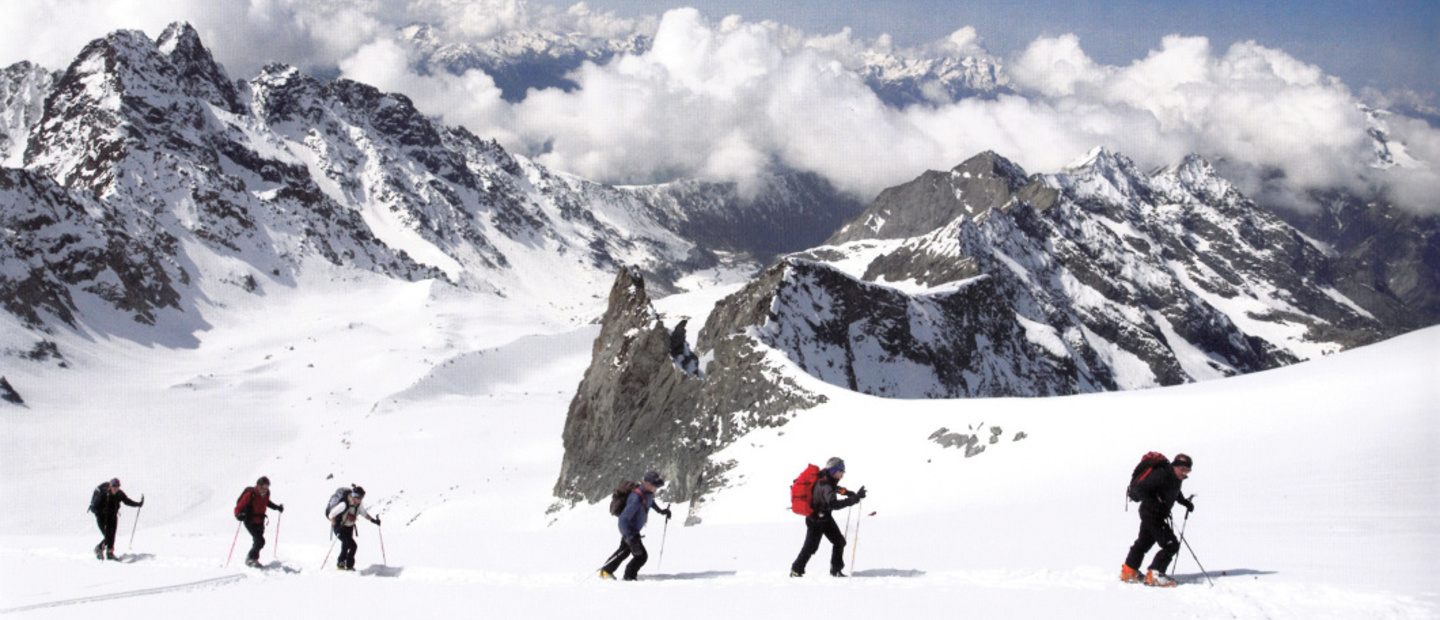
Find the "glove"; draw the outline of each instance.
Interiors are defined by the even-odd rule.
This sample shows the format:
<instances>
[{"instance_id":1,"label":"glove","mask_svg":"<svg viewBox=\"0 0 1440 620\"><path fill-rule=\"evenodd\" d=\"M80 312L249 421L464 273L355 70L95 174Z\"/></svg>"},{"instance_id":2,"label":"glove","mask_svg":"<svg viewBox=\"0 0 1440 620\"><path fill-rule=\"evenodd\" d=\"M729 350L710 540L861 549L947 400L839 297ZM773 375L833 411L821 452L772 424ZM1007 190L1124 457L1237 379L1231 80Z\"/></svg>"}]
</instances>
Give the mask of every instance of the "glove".
<instances>
[{"instance_id":1,"label":"glove","mask_svg":"<svg viewBox=\"0 0 1440 620\"><path fill-rule=\"evenodd\" d=\"M142 497L142 498L138 503L137 507L143 507L145 503L143 496Z\"/></svg>"},{"instance_id":2,"label":"glove","mask_svg":"<svg viewBox=\"0 0 1440 620\"><path fill-rule=\"evenodd\" d=\"M278 506L277 504L277 511L283 513L284 511L284 506L283 504L279 504Z\"/></svg>"},{"instance_id":3,"label":"glove","mask_svg":"<svg viewBox=\"0 0 1440 620\"><path fill-rule=\"evenodd\" d=\"M1186 508L1187 513L1195 511L1195 506L1191 500L1183 497L1181 497L1176 501Z\"/></svg>"},{"instance_id":4,"label":"glove","mask_svg":"<svg viewBox=\"0 0 1440 620\"><path fill-rule=\"evenodd\" d=\"M381 526L381 522L380 518L376 517L377 518L372 519L372 523L373 523L377 526Z\"/></svg>"},{"instance_id":5,"label":"glove","mask_svg":"<svg viewBox=\"0 0 1440 620\"><path fill-rule=\"evenodd\" d=\"M862 500L866 498L867 494L866 488L862 486L859 490L853 493L853 496L858 500Z\"/></svg>"},{"instance_id":6,"label":"glove","mask_svg":"<svg viewBox=\"0 0 1440 620\"><path fill-rule=\"evenodd\" d=\"M667 507L659 512L664 515L668 519L670 519L672 515L671 509Z\"/></svg>"}]
</instances>

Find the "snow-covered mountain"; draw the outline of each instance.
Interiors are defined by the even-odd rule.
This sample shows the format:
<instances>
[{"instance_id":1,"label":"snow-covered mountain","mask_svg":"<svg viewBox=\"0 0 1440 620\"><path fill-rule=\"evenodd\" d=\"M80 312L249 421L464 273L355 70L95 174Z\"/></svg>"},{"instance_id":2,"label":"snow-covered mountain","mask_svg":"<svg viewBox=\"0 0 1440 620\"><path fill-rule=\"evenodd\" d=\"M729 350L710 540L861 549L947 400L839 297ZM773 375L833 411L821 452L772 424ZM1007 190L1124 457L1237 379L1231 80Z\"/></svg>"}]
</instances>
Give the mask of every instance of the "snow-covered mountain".
<instances>
[{"instance_id":1,"label":"snow-covered mountain","mask_svg":"<svg viewBox=\"0 0 1440 620\"><path fill-rule=\"evenodd\" d=\"M539 30L513 31L479 42L445 41L431 25L414 25L401 30L398 38L409 43L417 52L416 66L424 72L462 75L469 70L480 70L491 76L507 101L522 101L529 89L557 88L569 91L577 85L567 75L587 62L603 65L624 54L644 54L651 49L653 38L642 34L610 39L575 33L564 33ZM1000 59L978 50L969 54L950 52L938 54L874 46L837 57L847 69L854 72L886 103L897 108L917 103L949 103L970 96L990 96L1010 90L1010 80Z\"/></svg>"},{"instance_id":2,"label":"snow-covered mountain","mask_svg":"<svg viewBox=\"0 0 1440 620\"><path fill-rule=\"evenodd\" d=\"M7 241L0 279L8 311L33 329L55 322L111 334L134 322L155 326L174 343L205 324L197 303L222 304L234 295L262 295L271 286L294 286L301 274L367 272L408 281L436 278L544 307L566 307L598 297L619 265L635 265L662 291L690 271L809 246L862 207L814 175L776 176L743 193L733 184L679 182L657 187L615 188L551 171L462 129L442 126L417 112L408 99L347 80L323 81L284 65L271 65L249 80L232 82L187 24L173 24L154 41L137 31L121 31L89 44L66 70L53 75L27 64L13 66L0 81L0 93L6 93L7 159L23 162L23 169L5 170L0 219ZM769 236L748 233L762 227L780 231Z\"/></svg>"},{"instance_id":3,"label":"snow-covered mountain","mask_svg":"<svg viewBox=\"0 0 1440 620\"><path fill-rule=\"evenodd\" d=\"M529 89L558 88L569 91L577 85L566 76L586 62L605 64L618 55L628 53L642 53L650 47L650 37L637 34L621 39L608 39L575 33L560 33L541 30L512 30L490 39L473 43L449 42L440 37L433 26L418 24L402 29L399 38L410 43L419 54L417 64L429 72L445 72L460 76L471 70L481 70L491 77L507 101L518 101L524 99Z\"/></svg>"},{"instance_id":4,"label":"snow-covered mountain","mask_svg":"<svg viewBox=\"0 0 1440 620\"><path fill-rule=\"evenodd\" d=\"M594 499L611 473L598 465L641 453L677 480L676 497L694 500L724 484L724 466L703 459L751 429L776 426L825 400L775 370L792 366L820 381L846 390L893 398L1053 396L1177 385L1268 370L1407 332L1410 324L1377 318L1372 297L1347 297L1334 279L1340 257L1250 201L1198 156L1147 174L1122 155L1098 149L1059 174L1034 176L994 152L981 153L949 171L929 171L912 182L886 190L858 218L838 231L825 245L786 256L713 307L694 344L702 372L682 372L673 347L640 345L642 338L666 343L677 337L637 297L634 286L613 295L590 368L571 407L559 496ZM643 381L627 379L637 367L646 369ZM592 479L575 471L603 471Z\"/></svg>"}]
</instances>

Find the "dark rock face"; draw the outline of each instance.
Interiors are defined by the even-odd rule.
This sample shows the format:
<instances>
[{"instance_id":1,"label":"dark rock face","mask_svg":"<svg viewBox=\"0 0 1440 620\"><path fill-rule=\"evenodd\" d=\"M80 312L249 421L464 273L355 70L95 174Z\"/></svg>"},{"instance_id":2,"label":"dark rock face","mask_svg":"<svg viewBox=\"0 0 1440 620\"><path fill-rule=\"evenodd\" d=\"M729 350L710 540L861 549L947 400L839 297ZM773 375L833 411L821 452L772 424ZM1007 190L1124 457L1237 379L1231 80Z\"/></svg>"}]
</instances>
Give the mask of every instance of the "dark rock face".
<instances>
[{"instance_id":1,"label":"dark rock face","mask_svg":"<svg viewBox=\"0 0 1440 620\"><path fill-rule=\"evenodd\" d=\"M597 501L608 496L619 480L636 478L648 470L658 470L668 482L663 495L671 502L692 502L724 482L725 465L709 463L709 455L754 427L783 424L789 413L818 404L820 399L777 375L774 366L747 338L730 338L714 344L714 359L703 376L686 371L672 353L672 334L658 318L646 293L643 277L634 268L620 271L610 295L610 304L592 350L592 362L571 404L563 433L565 455L555 489L556 496L572 502Z\"/></svg>"},{"instance_id":2,"label":"dark rock face","mask_svg":"<svg viewBox=\"0 0 1440 620\"><path fill-rule=\"evenodd\" d=\"M1353 193L1338 190L1314 195L1320 211L1302 213L1278 208L1272 212L1309 236L1330 245L1334 253L1327 264L1336 289L1374 315L1387 327L1387 333L1400 333L1440 323L1440 215L1421 216L1398 208L1381 197L1363 198Z\"/></svg>"},{"instance_id":3,"label":"dark rock face","mask_svg":"<svg viewBox=\"0 0 1440 620\"><path fill-rule=\"evenodd\" d=\"M1035 396L1097 391L1107 388L1108 375L1100 375L1027 339L1025 329L1015 318L1009 297L997 288L994 279L982 276L933 295L913 296L849 276L825 264L791 257L772 267L744 290L718 304L702 334L701 348L718 334L733 335L753 330L760 342L785 354L809 374L834 385L871 395L906 398L947 398L971 396Z\"/></svg>"},{"instance_id":4,"label":"dark rock face","mask_svg":"<svg viewBox=\"0 0 1440 620\"><path fill-rule=\"evenodd\" d=\"M24 400L19 394L11 385L5 377L0 376L0 399L17 405L24 405Z\"/></svg>"}]
</instances>

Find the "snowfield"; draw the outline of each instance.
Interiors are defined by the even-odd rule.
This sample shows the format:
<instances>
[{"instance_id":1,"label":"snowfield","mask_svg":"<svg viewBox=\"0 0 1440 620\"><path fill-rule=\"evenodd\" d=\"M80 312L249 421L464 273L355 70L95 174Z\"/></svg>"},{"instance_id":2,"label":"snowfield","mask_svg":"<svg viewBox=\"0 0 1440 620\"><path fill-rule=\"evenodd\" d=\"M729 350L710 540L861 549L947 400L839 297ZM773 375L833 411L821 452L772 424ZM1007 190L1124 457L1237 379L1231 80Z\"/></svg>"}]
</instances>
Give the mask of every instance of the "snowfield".
<instances>
[{"instance_id":1,"label":"snowfield","mask_svg":"<svg viewBox=\"0 0 1440 620\"><path fill-rule=\"evenodd\" d=\"M70 368L5 358L3 373L28 403L0 407L0 613L18 617L313 618L348 612L373 617L579 618L637 614L682 618L1440 618L1440 453L1433 445L1440 436L1440 327L1274 371L1165 389L1044 399L889 400L848 393L794 371L802 385L831 399L780 428L755 431L717 456L735 461L728 488L695 508L690 528L653 516L646 531L651 557L638 584L601 581L594 572L618 542L615 521L602 505L558 506L551 494L562 455L561 432L569 402L588 363L600 307L552 319L496 298L458 292L444 284L361 280L269 292L263 300L212 309L193 349L57 336ZM1196 469L1185 485L1198 507L1183 525L1195 555L1182 548L1176 572L1185 584L1167 591L1118 582L1119 567L1139 525L1137 512L1121 503L1129 469L1149 450L1193 455ZM805 532L800 518L788 512L788 485L805 466L834 455L848 461L847 486L871 491L863 505L836 515L851 531L851 580L824 576L825 544L803 580L786 576ZM361 523L356 574L337 572L322 508L336 486L361 483L384 528ZM264 474L285 513L272 513L263 570L241 568L249 537L242 532L226 567L237 524L229 514L237 495ZM116 562L98 562L90 553L100 536L86 507L93 486L115 476L144 509L122 508ZM690 316L692 341L711 303L735 286L723 283L656 302L668 325ZM974 455L931 438L975 433L986 450Z\"/></svg>"}]
</instances>

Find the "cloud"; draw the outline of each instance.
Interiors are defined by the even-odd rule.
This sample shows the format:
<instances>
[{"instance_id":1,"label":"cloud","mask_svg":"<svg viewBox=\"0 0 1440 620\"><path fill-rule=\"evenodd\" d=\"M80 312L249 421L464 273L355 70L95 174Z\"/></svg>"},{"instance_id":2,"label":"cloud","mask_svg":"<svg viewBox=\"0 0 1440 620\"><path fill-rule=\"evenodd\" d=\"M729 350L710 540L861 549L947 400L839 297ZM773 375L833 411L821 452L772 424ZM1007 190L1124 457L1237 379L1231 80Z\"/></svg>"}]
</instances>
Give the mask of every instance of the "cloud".
<instances>
[{"instance_id":1,"label":"cloud","mask_svg":"<svg viewBox=\"0 0 1440 620\"><path fill-rule=\"evenodd\" d=\"M565 9L517 0L11 0L0 18L0 62L30 58L52 68L64 67L87 41L119 28L140 28L154 36L169 21L188 20L236 78L250 77L266 62L281 61L321 75L340 75L410 96L419 109L561 170L612 183L649 183L687 177L744 182L770 170L815 171L864 199L930 169L946 169L982 150L995 150L1034 172L1052 172L1099 144L1128 155L1144 167L1171 164L1192 151L1210 157L1249 194L1300 204L1307 189L1384 186L1397 198L1435 210L1440 182L1431 170L1440 165L1440 138L1429 124L1400 116L1390 118L1391 135L1411 165L1376 170L1370 122L1350 88L1280 50L1242 41L1220 52L1204 37L1165 36L1156 49L1126 65L1103 65L1087 55L1079 38L1070 34L1036 39L1006 63L1015 93L897 109L885 105L858 75L866 60L885 54L927 57L989 56L976 29L967 26L929 44L899 50L887 36L862 41L848 29L818 36L772 22L753 23L733 15L713 21L694 9L677 9L657 18L624 19L579 2ZM416 69L417 56L396 33L416 21L433 24L443 41L472 43L519 29L576 32L609 38L645 34L654 36L650 50L579 68L571 76L578 89L534 91L520 103L504 102L490 77L476 70L459 76Z\"/></svg>"}]
</instances>

